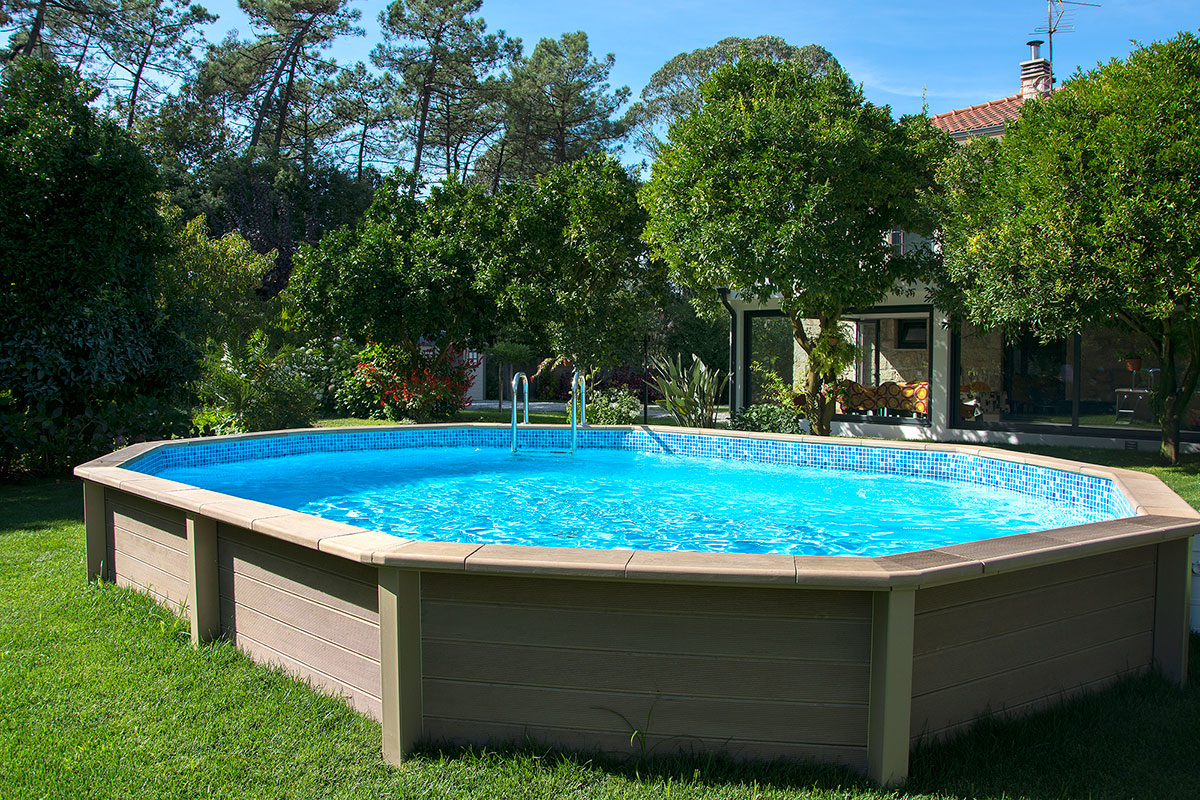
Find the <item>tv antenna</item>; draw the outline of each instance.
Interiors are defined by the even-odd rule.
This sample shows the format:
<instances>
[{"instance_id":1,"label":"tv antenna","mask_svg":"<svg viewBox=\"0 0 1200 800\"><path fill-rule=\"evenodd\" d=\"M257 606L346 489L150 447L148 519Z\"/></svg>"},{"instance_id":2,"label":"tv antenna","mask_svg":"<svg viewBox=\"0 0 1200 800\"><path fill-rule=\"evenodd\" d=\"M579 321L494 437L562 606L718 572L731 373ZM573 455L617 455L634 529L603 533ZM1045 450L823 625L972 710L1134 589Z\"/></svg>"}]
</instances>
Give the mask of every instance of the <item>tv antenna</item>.
<instances>
[{"instance_id":1,"label":"tv antenna","mask_svg":"<svg viewBox=\"0 0 1200 800\"><path fill-rule=\"evenodd\" d=\"M1051 86L1054 82L1053 73L1053 39L1055 33L1065 33L1074 32L1074 9L1067 9L1066 6L1077 6L1100 7L1100 3L1084 2L1080 0L1047 0L1047 21L1045 26L1041 26L1035 29L1034 33L1045 33L1048 41L1048 56L1051 66Z\"/></svg>"}]
</instances>

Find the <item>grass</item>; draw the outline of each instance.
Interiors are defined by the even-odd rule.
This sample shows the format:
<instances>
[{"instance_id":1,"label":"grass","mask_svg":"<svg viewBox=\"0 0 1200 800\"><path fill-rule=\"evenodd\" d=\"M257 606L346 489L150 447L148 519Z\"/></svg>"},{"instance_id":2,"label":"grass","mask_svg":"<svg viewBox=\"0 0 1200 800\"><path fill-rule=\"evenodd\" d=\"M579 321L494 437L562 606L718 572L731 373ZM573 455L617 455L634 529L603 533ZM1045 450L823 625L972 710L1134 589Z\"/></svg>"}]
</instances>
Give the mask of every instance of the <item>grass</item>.
<instances>
[{"instance_id":1,"label":"grass","mask_svg":"<svg viewBox=\"0 0 1200 800\"><path fill-rule=\"evenodd\" d=\"M507 408L502 411L492 407L486 407L493 402L458 411L448 422L477 422L511 424L511 408ZM335 427L365 425L378 425L395 424L386 420L350 418L328 418L320 420L315 424L319 427ZM532 424L569 424L570 418L566 411L553 412L541 411L530 411L528 421ZM670 417L651 417L651 425L676 426L676 421ZM523 421L523 410L518 408L519 419ZM640 414L637 421L640 425Z\"/></svg>"},{"instance_id":2,"label":"grass","mask_svg":"<svg viewBox=\"0 0 1200 800\"><path fill-rule=\"evenodd\" d=\"M1153 798L1191 800L1200 794L1200 638L1193 636L1190 686L1181 692L1154 675L1128 680L1105 691L1020 720L987 720L955 740L917 748L912 757L912 778L903 791L878 791L856 776L836 769L786 764L745 766L715 760L682 758L627 764L536 749L425 749L399 769L386 766L379 757L379 725L272 669L253 664L226 642L191 648L185 620L140 595L111 585L86 584L79 483L67 478L0 486L0 798L214 797L299 798L803 798L807 800L962 799ZM1196 505L1200 500L1196 478L1200 464L1157 468L1149 454L1036 447L1037 451L1156 473Z\"/></svg>"}]
</instances>

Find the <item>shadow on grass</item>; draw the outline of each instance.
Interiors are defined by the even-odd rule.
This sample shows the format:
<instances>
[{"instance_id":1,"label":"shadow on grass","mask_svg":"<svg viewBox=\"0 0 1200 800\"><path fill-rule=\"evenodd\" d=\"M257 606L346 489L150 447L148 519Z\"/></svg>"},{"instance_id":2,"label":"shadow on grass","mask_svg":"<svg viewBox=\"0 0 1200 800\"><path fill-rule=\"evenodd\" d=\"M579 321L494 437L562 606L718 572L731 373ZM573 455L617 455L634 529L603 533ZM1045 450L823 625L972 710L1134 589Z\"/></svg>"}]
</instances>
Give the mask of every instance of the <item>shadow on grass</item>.
<instances>
[{"instance_id":1,"label":"shadow on grass","mask_svg":"<svg viewBox=\"0 0 1200 800\"><path fill-rule=\"evenodd\" d=\"M898 792L881 790L848 769L799 762L743 763L722 757L686 755L625 759L608 754L559 751L529 742L519 746L499 744L483 748L428 744L419 753L429 759L493 766L506 762L537 762L539 769L577 769L649 783L693 788L697 796L725 788L753 786L806 796L860 798L916 797L1057 800L1064 798L1152 798L1156 800L1195 800L1200 791L1200 636L1193 635L1190 685L1181 691L1156 674L1126 679L1103 691L1074 699L1042 712L1009 720L999 716L984 719L968 731L949 740L920 744L911 755L911 780Z\"/></svg>"},{"instance_id":2,"label":"shadow on grass","mask_svg":"<svg viewBox=\"0 0 1200 800\"><path fill-rule=\"evenodd\" d=\"M604 753L558 750L530 741L520 744L498 742L482 747L429 743L422 745L415 754L432 761L459 762L486 768L501 768L507 764L519 767L533 765L542 772L575 770L624 779L652 787L656 784L674 787L681 798L706 795L710 789L725 787L752 787L792 792L808 790L835 792L839 798L876 797L873 785L861 775L847 768L793 761L759 762L739 762L723 756L678 754L637 758Z\"/></svg>"},{"instance_id":3,"label":"shadow on grass","mask_svg":"<svg viewBox=\"0 0 1200 800\"><path fill-rule=\"evenodd\" d=\"M64 475L59 477L18 480L10 483L0 483L0 535L21 530L52 528L81 523L83 518L81 481L73 477Z\"/></svg>"},{"instance_id":4,"label":"shadow on grass","mask_svg":"<svg viewBox=\"0 0 1200 800\"><path fill-rule=\"evenodd\" d=\"M916 747L911 758L912 777L907 790L963 798L1029 798L1035 800L1066 798L1143 798L1191 800L1200 796L1200 646L1200 636L1192 634L1189 683L1182 691L1157 674L1125 679L1104 691L1079 697L1042 712L1014 719L986 718L960 737Z\"/></svg>"}]
</instances>

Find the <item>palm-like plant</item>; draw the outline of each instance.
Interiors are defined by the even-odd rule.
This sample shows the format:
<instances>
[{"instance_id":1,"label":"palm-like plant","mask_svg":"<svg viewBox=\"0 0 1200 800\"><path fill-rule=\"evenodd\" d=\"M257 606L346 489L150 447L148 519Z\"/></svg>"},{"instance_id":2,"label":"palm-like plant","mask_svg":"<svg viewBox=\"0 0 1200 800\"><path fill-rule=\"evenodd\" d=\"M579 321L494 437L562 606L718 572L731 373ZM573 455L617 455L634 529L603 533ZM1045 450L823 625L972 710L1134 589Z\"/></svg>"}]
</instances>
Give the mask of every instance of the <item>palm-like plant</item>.
<instances>
[{"instance_id":1,"label":"palm-like plant","mask_svg":"<svg viewBox=\"0 0 1200 800\"><path fill-rule=\"evenodd\" d=\"M673 360L662 358L654 359L654 373L650 379L664 398L657 404L669 413L682 427L715 428L717 399L727 386L728 376L718 370L708 368L700 358L693 353L691 365L685 368L680 354Z\"/></svg>"}]
</instances>

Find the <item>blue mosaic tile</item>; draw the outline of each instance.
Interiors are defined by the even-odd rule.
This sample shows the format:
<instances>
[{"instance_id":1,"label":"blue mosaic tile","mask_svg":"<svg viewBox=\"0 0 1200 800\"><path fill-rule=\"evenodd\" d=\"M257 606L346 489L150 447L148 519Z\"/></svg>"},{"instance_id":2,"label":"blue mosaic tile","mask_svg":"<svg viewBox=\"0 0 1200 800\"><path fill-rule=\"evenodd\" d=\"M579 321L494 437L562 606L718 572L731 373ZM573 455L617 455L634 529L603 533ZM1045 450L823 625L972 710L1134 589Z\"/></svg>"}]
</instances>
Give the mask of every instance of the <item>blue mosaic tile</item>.
<instances>
[{"instance_id":1,"label":"blue mosaic tile","mask_svg":"<svg viewBox=\"0 0 1200 800\"><path fill-rule=\"evenodd\" d=\"M1123 495L1109 479L963 453L816 442L799 442L658 431L580 429L578 436L579 448L622 450L683 456L794 465L831 469L941 478L952 481L998 487L1029 496L1069 503L1087 512L1095 520L1133 516L1133 511ZM208 465L316 452L439 447L508 448L511 443L511 428L443 428L271 435L253 438L166 445L126 463L125 467L151 476L171 467ZM571 434L569 430L518 429L519 449L569 450Z\"/></svg>"}]
</instances>

